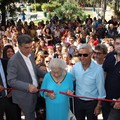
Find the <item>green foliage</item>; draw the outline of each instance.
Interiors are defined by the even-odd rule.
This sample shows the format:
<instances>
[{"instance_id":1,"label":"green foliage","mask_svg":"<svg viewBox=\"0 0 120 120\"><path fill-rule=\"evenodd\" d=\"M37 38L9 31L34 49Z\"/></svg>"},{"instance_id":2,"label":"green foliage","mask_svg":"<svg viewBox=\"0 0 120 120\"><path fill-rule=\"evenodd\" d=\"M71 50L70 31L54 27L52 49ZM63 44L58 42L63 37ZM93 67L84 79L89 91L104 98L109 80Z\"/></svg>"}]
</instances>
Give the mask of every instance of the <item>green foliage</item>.
<instances>
[{"instance_id":1,"label":"green foliage","mask_svg":"<svg viewBox=\"0 0 120 120\"><path fill-rule=\"evenodd\" d=\"M49 3L43 3L41 7L42 11L43 11L47 12L51 6Z\"/></svg>"},{"instance_id":2,"label":"green foliage","mask_svg":"<svg viewBox=\"0 0 120 120\"><path fill-rule=\"evenodd\" d=\"M62 19L63 15L64 16L68 19L75 19L77 15L78 16L84 21L84 20L86 17L84 13L80 7L78 6L80 5L73 3L75 4L66 2L62 5L63 4L57 1L53 1L49 3L46 3L42 4L42 6L41 7L44 12L48 12L46 13L50 15L49 16L48 18L51 18L50 14L51 15L53 15L55 12L59 18Z\"/></svg>"},{"instance_id":3,"label":"green foliage","mask_svg":"<svg viewBox=\"0 0 120 120\"><path fill-rule=\"evenodd\" d=\"M61 6L61 3L60 3L56 1L52 1L54 2L44 3L42 4L41 9L46 12L50 11L51 12L55 9Z\"/></svg>"},{"instance_id":4,"label":"green foliage","mask_svg":"<svg viewBox=\"0 0 120 120\"><path fill-rule=\"evenodd\" d=\"M81 20L85 21L83 20L87 17L86 16L85 14L79 6L75 4L70 4L72 3L65 2L62 7L55 9L54 12L56 13L59 18L62 18L60 17L65 16L68 20L70 19L74 19L77 17L75 16L79 16L81 19Z\"/></svg>"},{"instance_id":5,"label":"green foliage","mask_svg":"<svg viewBox=\"0 0 120 120\"><path fill-rule=\"evenodd\" d=\"M56 1L52 1L51 3L52 7L52 10L57 9L55 8L61 7L61 3L60 3Z\"/></svg>"},{"instance_id":6,"label":"green foliage","mask_svg":"<svg viewBox=\"0 0 120 120\"><path fill-rule=\"evenodd\" d=\"M31 4L31 9L34 10L35 10L35 7L37 11L41 11L41 4L37 3L35 4Z\"/></svg>"}]
</instances>

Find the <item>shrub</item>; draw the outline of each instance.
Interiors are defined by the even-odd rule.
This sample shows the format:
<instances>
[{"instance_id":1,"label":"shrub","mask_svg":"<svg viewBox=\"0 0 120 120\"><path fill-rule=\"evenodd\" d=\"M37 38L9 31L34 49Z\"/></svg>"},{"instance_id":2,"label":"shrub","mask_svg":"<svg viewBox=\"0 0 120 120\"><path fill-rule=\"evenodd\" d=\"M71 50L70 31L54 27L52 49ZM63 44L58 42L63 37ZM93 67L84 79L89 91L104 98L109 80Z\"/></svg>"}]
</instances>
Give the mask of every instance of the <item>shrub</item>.
<instances>
[{"instance_id":1,"label":"shrub","mask_svg":"<svg viewBox=\"0 0 120 120\"><path fill-rule=\"evenodd\" d=\"M51 8L51 5L48 3L43 3L41 7L42 11L46 12L50 10L49 9Z\"/></svg>"},{"instance_id":2,"label":"shrub","mask_svg":"<svg viewBox=\"0 0 120 120\"><path fill-rule=\"evenodd\" d=\"M52 3L51 1L52 9L53 10L57 8L61 7L61 3L57 2L58 1L53 1Z\"/></svg>"},{"instance_id":3,"label":"shrub","mask_svg":"<svg viewBox=\"0 0 120 120\"><path fill-rule=\"evenodd\" d=\"M31 9L34 10L35 10L35 7L37 11L41 11L41 4L37 3L35 4L31 4Z\"/></svg>"},{"instance_id":4,"label":"shrub","mask_svg":"<svg viewBox=\"0 0 120 120\"><path fill-rule=\"evenodd\" d=\"M61 7L61 4L59 2L53 1L54 2L47 3L43 3L41 7L42 10L46 12L49 12L47 11L52 12L54 11L54 9Z\"/></svg>"},{"instance_id":5,"label":"shrub","mask_svg":"<svg viewBox=\"0 0 120 120\"><path fill-rule=\"evenodd\" d=\"M75 4L70 4L72 3L65 2L62 7L55 9L54 11L61 20L62 16L65 16L67 20L72 19L74 20L76 17L77 16L79 16L83 22L86 18L86 15L85 14L79 6Z\"/></svg>"},{"instance_id":6,"label":"shrub","mask_svg":"<svg viewBox=\"0 0 120 120\"><path fill-rule=\"evenodd\" d=\"M49 11L51 16L52 15L55 13L56 13L56 15L60 18L58 19L62 19L63 15L64 16L68 19L66 20L73 19L73 20L77 17L75 16L79 16L83 22L86 18L86 15L85 14L79 6L80 5L66 2L62 5L60 2L56 1L53 1L49 3L43 3L41 7L43 11L48 13ZM47 17L50 18L52 17Z\"/></svg>"}]
</instances>

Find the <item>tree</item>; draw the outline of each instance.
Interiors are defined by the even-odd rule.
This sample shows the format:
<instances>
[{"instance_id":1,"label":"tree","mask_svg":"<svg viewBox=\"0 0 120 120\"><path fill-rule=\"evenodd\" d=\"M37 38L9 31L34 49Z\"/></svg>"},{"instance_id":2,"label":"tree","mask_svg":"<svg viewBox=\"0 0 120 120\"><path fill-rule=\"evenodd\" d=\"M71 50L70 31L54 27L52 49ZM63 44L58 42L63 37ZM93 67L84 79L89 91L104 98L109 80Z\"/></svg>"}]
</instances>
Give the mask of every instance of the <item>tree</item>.
<instances>
[{"instance_id":1,"label":"tree","mask_svg":"<svg viewBox=\"0 0 120 120\"><path fill-rule=\"evenodd\" d=\"M108 3L112 10L113 9L114 10L114 14L119 17L120 17L120 0L109 0L109 3Z\"/></svg>"},{"instance_id":2,"label":"tree","mask_svg":"<svg viewBox=\"0 0 120 120\"><path fill-rule=\"evenodd\" d=\"M116 15L120 17L120 1L118 0L114 0L114 11Z\"/></svg>"},{"instance_id":3,"label":"tree","mask_svg":"<svg viewBox=\"0 0 120 120\"><path fill-rule=\"evenodd\" d=\"M54 11L59 18L59 19L63 19L65 16L66 20L75 20L77 16L83 21L86 19L86 16L82 9L80 8L78 4L73 4L68 2L64 2L64 4L60 7L54 10Z\"/></svg>"},{"instance_id":4,"label":"tree","mask_svg":"<svg viewBox=\"0 0 120 120\"><path fill-rule=\"evenodd\" d=\"M8 7L13 6L15 5L10 3L18 2L20 0L0 0L0 4L1 2L0 7L2 18L1 24L4 25L6 25L6 14L7 12L6 13L8 6L10 6ZM10 7L12 8L14 7Z\"/></svg>"}]
</instances>

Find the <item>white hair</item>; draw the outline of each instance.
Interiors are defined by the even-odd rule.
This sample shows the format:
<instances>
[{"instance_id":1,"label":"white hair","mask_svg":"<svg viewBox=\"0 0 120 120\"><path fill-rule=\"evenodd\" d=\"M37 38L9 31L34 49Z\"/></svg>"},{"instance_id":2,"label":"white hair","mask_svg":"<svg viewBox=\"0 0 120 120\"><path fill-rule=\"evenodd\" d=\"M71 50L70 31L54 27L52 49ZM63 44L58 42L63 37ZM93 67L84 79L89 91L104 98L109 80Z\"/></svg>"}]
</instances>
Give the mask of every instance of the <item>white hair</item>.
<instances>
[{"instance_id":1,"label":"white hair","mask_svg":"<svg viewBox=\"0 0 120 120\"><path fill-rule=\"evenodd\" d=\"M90 45L86 43L80 45L79 50L84 49L89 49L89 52L93 52L93 50L91 46L92 45Z\"/></svg>"},{"instance_id":2,"label":"white hair","mask_svg":"<svg viewBox=\"0 0 120 120\"><path fill-rule=\"evenodd\" d=\"M52 60L51 58L50 64L49 62L48 69L52 70L50 69L54 68L60 68L65 70L67 66L66 67L66 63L62 60L58 58L53 58Z\"/></svg>"}]
</instances>

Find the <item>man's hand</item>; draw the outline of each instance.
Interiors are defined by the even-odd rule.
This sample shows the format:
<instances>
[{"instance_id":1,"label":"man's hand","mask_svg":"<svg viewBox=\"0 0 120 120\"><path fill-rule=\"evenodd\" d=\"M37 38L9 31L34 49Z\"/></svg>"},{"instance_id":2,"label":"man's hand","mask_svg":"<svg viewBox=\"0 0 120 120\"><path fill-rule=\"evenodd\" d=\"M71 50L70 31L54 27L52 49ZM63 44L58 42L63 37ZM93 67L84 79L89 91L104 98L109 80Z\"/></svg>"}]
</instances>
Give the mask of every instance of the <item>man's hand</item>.
<instances>
[{"instance_id":1,"label":"man's hand","mask_svg":"<svg viewBox=\"0 0 120 120\"><path fill-rule=\"evenodd\" d=\"M96 116L97 116L101 113L101 109L102 105L101 107L102 102L100 101L99 100L94 110L95 117Z\"/></svg>"},{"instance_id":2,"label":"man's hand","mask_svg":"<svg viewBox=\"0 0 120 120\"><path fill-rule=\"evenodd\" d=\"M0 87L0 92L4 90L4 88L1 84Z\"/></svg>"},{"instance_id":3,"label":"man's hand","mask_svg":"<svg viewBox=\"0 0 120 120\"><path fill-rule=\"evenodd\" d=\"M34 93L38 92L38 91L37 87L31 84L30 85L29 83L28 90L30 93Z\"/></svg>"},{"instance_id":4,"label":"man's hand","mask_svg":"<svg viewBox=\"0 0 120 120\"><path fill-rule=\"evenodd\" d=\"M96 116L98 116L101 112L101 106L99 105L97 105L94 110L95 117Z\"/></svg>"},{"instance_id":5,"label":"man's hand","mask_svg":"<svg viewBox=\"0 0 120 120\"><path fill-rule=\"evenodd\" d=\"M115 102L114 106L112 107L115 109L120 109L120 102ZM120 97L119 99L116 100L120 101Z\"/></svg>"}]
</instances>

